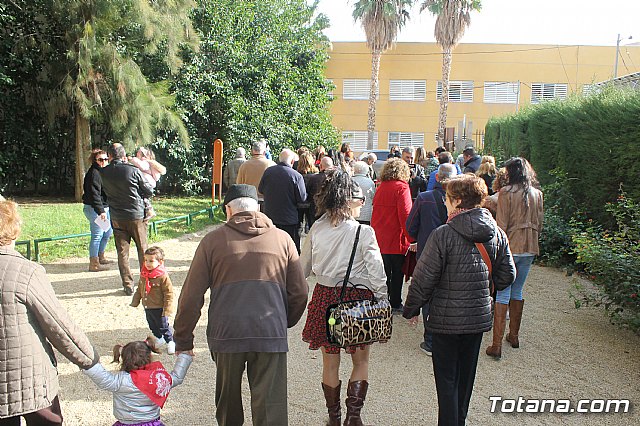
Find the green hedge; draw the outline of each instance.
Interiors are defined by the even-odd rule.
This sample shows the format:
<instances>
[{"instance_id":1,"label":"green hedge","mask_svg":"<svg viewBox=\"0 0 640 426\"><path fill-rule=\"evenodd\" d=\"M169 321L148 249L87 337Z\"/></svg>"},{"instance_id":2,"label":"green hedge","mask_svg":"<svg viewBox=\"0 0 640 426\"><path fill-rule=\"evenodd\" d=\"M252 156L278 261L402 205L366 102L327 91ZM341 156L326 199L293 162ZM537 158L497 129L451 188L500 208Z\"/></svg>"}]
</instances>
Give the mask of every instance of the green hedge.
<instances>
[{"instance_id":1,"label":"green hedge","mask_svg":"<svg viewBox=\"0 0 640 426\"><path fill-rule=\"evenodd\" d=\"M621 184L631 199L640 200L640 157L637 152L640 145L640 91L609 88L600 93L585 97L576 96L564 101L547 102L527 108L515 115L491 119L486 126L485 149L504 159L514 156L524 156L530 160L543 185L554 183L556 178L552 171L560 169L566 176L567 192L572 196L578 208L589 217L605 225L612 225L611 216L606 212L605 204L616 200Z\"/></svg>"}]
</instances>

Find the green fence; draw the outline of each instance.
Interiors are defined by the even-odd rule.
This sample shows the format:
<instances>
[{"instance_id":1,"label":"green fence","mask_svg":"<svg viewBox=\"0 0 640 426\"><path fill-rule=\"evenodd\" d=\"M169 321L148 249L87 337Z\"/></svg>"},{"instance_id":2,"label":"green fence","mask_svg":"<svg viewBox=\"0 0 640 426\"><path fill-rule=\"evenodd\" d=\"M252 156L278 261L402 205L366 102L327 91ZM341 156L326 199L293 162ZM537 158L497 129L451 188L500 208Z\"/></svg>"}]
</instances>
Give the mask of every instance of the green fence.
<instances>
[{"instance_id":1,"label":"green fence","mask_svg":"<svg viewBox=\"0 0 640 426\"><path fill-rule=\"evenodd\" d=\"M220 208L218 205L214 205L205 209L175 217L149 222L149 232L157 236L157 229L159 225L177 221L185 220L187 225L190 226L194 217L203 214L208 214L210 220L214 221L215 215L215 211ZM90 233L83 233L77 234L50 237L35 239L33 241L34 260L39 263L40 259L40 246L42 243L90 236ZM26 258L31 259L31 241L27 240L22 241L17 241L15 245L26 245Z\"/></svg>"}]
</instances>

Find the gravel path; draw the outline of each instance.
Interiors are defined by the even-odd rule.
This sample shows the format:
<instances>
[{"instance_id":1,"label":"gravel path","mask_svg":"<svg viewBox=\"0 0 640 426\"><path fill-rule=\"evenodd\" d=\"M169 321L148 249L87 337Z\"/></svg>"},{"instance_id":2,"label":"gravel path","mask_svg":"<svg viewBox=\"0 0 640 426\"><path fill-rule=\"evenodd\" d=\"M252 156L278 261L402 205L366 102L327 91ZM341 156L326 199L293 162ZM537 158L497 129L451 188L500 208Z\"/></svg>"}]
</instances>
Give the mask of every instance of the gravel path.
<instances>
[{"instance_id":1,"label":"gravel path","mask_svg":"<svg viewBox=\"0 0 640 426\"><path fill-rule=\"evenodd\" d=\"M490 360L483 352L490 339L489 332L484 338L468 420L468 425L625 425L640 424L640 414L633 404L640 404L640 337L611 325L601 310L588 308L575 309L568 295L574 281L556 269L533 267L525 289L526 300L521 336L521 348L517 350L504 346L502 361ZM423 327L412 328L397 316L392 340L388 343L374 345L370 365L370 386L363 414L368 425L435 425L437 417L437 402L431 360L419 350ZM113 369L109 352L114 343L144 338L148 332L142 308L129 308L130 297L123 297L117 266L113 264L107 272L86 273L87 259L70 259L63 262L45 265L58 297L102 354L102 363ZM208 354L205 337L206 308L196 331L196 358L183 385L173 390L162 414L166 425L216 425L214 413L215 366ZM310 352L300 338L305 317L289 333L289 417L291 425L323 425L326 413L320 385L321 361L319 352ZM115 420L111 413L111 394L100 391L67 360L58 355L63 411L67 425L111 425ZM631 412L614 414L492 414L490 397L495 395L505 398L569 399L574 403L581 399L631 399ZM179 294L194 252L204 232L160 243L167 256L167 266ZM248 386L245 379L245 415L247 424L251 424ZM350 369L350 360L345 356L340 378L346 383ZM174 361L164 353L160 359L169 369ZM107 253L114 260L116 253Z\"/></svg>"}]
</instances>

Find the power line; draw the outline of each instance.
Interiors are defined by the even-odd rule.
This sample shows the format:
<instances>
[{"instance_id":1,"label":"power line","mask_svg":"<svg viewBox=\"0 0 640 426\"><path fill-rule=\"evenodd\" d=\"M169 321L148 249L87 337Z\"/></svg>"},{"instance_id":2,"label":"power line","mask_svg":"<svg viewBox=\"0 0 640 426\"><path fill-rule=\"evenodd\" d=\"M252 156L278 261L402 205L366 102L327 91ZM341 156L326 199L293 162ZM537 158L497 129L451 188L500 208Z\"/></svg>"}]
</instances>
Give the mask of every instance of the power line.
<instances>
[{"instance_id":1,"label":"power line","mask_svg":"<svg viewBox=\"0 0 640 426\"><path fill-rule=\"evenodd\" d=\"M555 46L558 48L558 52L561 63L565 74L565 76L567 79L567 83L570 84L570 80L563 60L562 55L559 49L559 46ZM576 85L576 89L577 91L577 87Z\"/></svg>"},{"instance_id":2,"label":"power line","mask_svg":"<svg viewBox=\"0 0 640 426\"><path fill-rule=\"evenodd\" d=\"M578 46L554 46L552 47L532 48L522 49L500 50L487 51L465 52L460 52L454 53L455 56L466 55L482 54L505 53L527 52L532 51L539 51L556 49L565 48L573 48ZM383 56L441 56L443 52L435 53L392 53L384 53ZM330 52L330 55L334 54L339 55L370 55L370 52Z\"/></svg>"}]
</instances>

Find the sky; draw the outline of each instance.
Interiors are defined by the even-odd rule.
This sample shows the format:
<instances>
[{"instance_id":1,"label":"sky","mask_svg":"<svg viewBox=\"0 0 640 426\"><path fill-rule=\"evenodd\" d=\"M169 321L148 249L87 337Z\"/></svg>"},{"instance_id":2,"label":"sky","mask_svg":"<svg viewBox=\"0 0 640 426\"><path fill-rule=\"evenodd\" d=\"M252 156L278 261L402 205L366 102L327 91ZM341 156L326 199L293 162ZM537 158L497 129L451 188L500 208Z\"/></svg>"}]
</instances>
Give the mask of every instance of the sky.
<instances>
[{"instance_id":1,"label":"sky","mask_svg":"<svg viewBox=\"0 0 640 426\"><path fill-rule=\"evenodd\" d=\"M484 43L586 45L616 45L617 35L621 34L621 46L633 43L640 43L640 0L482 0L482 10L471 14L471 24L461 41L463 43ZM331 41L365 41L365 35L359 24L354 24L352 16L353 6L356 0L320 0L318 10L329 17L332 26L324 32ZM420 14L418 4L412 9L410 23L400 32L397 42L435 42L433 31L435 20L426 10Z\"/></svg>"}]
</instances>

